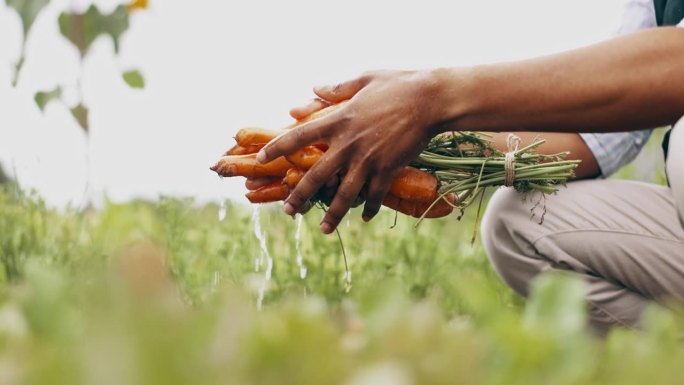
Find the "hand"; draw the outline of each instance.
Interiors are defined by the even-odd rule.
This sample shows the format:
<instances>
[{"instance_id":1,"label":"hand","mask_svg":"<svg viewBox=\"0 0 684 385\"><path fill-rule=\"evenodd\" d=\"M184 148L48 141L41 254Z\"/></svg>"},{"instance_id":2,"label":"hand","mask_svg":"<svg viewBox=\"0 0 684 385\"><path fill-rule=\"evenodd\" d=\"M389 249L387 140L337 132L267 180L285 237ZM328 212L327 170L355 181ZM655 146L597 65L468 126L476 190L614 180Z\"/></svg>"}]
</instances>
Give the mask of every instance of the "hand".
<instances>
[{"instance_id":1,"label":"hand","mask_svg":"<svg viewBox=\"0 0 684 385\"><path fill-rule=\"evenodd\" d=\"M329 115L304 124L277 138L262 149L257 159L262 162L267 162L280 156L291 153L304 145L325 142L331 147L317 164L304 177L285 202L285 210L290 216L300 211L305 203L327 182L337 175L341 176L339 187L321 224L321 231L329 235L335 229L359 195L364 189L366 201L362 217L367 222L376 215L396 173L420 153L434 132L434 127L440 122L433 93L434 81L428 72L412 72L385 71L366 74L356 79L333 86L316 87L313 91L323 100L315 103L337 103L350 99L346 105ZM300 109L294 109L293 115L307 112Z\"/></svg>"}]
</instances>

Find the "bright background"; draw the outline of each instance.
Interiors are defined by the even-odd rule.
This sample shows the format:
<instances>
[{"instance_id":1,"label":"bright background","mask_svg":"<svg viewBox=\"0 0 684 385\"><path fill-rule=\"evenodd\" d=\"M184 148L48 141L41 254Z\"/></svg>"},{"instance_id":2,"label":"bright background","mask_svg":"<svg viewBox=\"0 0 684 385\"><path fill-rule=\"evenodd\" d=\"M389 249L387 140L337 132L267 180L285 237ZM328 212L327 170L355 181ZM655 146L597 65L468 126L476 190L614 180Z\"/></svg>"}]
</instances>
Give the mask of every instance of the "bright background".
<instances>
[{"instance_id":1,"label":"bright background","mask_svg":"<svg viewBox=\"0 0 684 385\"><path fill-rule=\"evenodd\" d=\"M151 0L150 10L134 14L130 31L123 37L121 57L114 57L112 41L103 37L95 43L83 66L85 100L91 110L91 133L88 139L62 104L52 103L42 115L32 99L35 92L52 89L58 84L71 84L71 98L75 101L75 84L79 67L77 51L59 34L56 18L65 9L85 9L91 0L54 0L36 21L28 42L27 61L17 88L11 87L12 67L20 52L21 27L18 16L0 1L0 164L26 188L34 188L52 205L80 204L87 198L99 203L105 195L116 202L140 197L153 199L161 195L192 196L201 202L226 198L244 200L241 180L221 180L207 169L232 143L232 135L242 126L281 127L289 122L288 109L312 98L311 86L348 79L366 70L384 68L407 69L453 66L522 59L582 46L608 37L617 29L621 15L621 0L594 0L386 1L344 1L329 5L313 0L277 1ZM131 67L141 68L148 84L144 91L131 90L123 83L119 73ZM111 11L120 1L104 0L94 1L104 11Z\"/></svg>"}]
</instances>

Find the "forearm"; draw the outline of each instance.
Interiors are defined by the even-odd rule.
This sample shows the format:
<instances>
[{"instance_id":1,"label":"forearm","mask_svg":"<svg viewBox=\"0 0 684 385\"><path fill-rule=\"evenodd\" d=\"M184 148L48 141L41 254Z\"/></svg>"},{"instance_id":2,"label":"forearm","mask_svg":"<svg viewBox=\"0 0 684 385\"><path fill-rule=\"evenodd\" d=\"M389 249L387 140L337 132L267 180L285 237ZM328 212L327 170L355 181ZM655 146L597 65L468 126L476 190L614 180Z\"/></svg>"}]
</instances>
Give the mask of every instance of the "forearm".
<instances>
[{"instance_id":1,"label":"forearm","mask_svg":"<svg viewBox=\"0 0 684 385\"><path fill-rule=\"evenodd\" d=\"M550 155L568 151L569 155L565 158L568 160L580 160L582 161L575 171L575 179L580 179L593 178L600 175L601 171L595 158L592 152L579 134L573 133L543 132L517 132L516 135L520 137L522 141L521 145L524 146L531 143L537 138L545 139L545 143L538 147L537 151L542 154ZM507 132L496 132L492 134L492 145L497 149L504 152L507 151Z\"/></svg>"},{"instance_id":2,"label":"forearm","mask_svg":"<svg viewBox=\"0 0 684 385\"><path fill-rule=\"evenodd\" d=\"M513 131L604 132L635 130L671 124L684 115L684 28L660 28L637 33L566 53L525 61L476 67L471 69L442 69L433 71L435 89L434 98L439 101L441 122L440 130Z\"/></svg>"}]
</instances>

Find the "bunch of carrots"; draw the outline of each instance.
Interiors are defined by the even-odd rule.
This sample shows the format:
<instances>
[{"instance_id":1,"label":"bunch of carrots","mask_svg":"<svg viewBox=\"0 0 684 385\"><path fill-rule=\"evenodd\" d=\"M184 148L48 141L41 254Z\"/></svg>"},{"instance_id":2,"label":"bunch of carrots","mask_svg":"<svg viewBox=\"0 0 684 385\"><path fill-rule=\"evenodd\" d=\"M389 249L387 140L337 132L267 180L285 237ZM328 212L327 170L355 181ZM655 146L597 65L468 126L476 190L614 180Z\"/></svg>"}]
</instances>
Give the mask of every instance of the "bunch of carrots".
<instances>
[{"instance_id":1,"label":"bunch of carrots","mask_svg":"<svg viewBox=\"0 0 684 385\"><path fill-rule=\"evenodd\" d=\"M256 153L274 138L303 123L323 117L344 104L337 104L316 112L304 119L298 121L283 130L271 130L259 128L245 128L240 130L235 137L237 144L227 151L211 169L223 177L232 177L241 176L250 179L271 178L272 182L248 192L246 196L250 202L258 204L285 200L305 175L323 156L328 149L327 145L322 143L303 147L288 155L264 164L259 163L256 159ZM391 185L388 195L384 198L383 205L402 213L418 218L435 218L449 215L455 207L456 197L454 193L439 194L440 184L435 176L419 169L407 166L398 173Z\"/></svg>"}]
</instances>

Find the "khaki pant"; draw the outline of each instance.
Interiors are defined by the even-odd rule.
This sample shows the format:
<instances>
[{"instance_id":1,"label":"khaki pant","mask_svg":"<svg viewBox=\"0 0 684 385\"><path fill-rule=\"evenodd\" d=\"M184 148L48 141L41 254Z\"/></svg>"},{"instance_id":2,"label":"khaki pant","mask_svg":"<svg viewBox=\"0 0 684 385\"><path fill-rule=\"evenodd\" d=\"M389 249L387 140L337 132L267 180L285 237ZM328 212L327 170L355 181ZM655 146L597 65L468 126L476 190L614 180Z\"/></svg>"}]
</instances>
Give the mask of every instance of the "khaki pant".
<instances>
[{"instance_id":1,"label":"khaki pant","mask_svg":"<svg viewBox=\"0 0 684 385\"><path fill-rule=\"evenodd\" d=\"M571 183L557 194L546 198L547 213L543 224L538 225L539 215L532 219L530 210L535 203L536 197L529 197L527 202L522 202L522 196L511 189L501 189L493 195L483 221L482 237L485 249L496 270L505 282L521 295L527 296L531 280L541 272L552 270L572 271L582 276L588 284L587 300L590 306L590 323L601 332L607 331L611 325L637 326L642 313L651 300L661 302L671 299L684 303L684 229L680 221L673 196L677 195L677 206L682 207L684 191L661 186L637 182L612 180L592 180ZM670 150L684 156L684 147ZM677 127L679 135L683 133L684 127ZM672 173L673 167L668 163L668 172ZM681 167L679 177L684 177Z\"/></svg>"}]
</instances>

